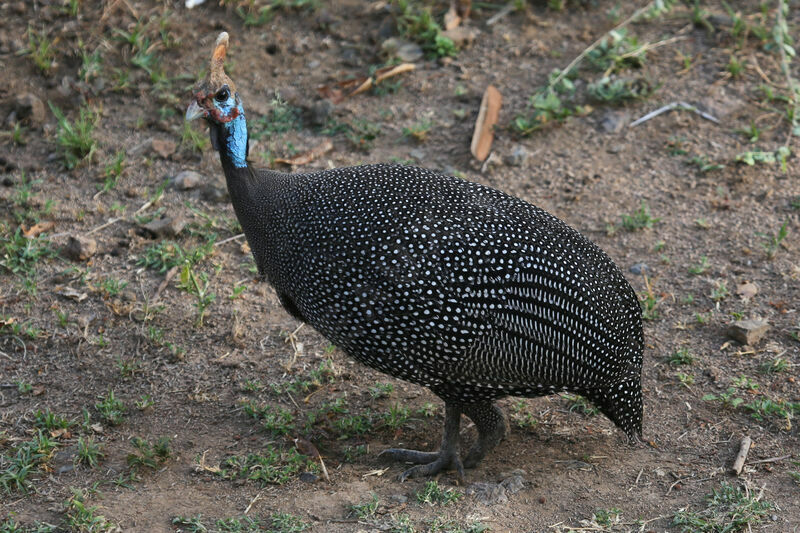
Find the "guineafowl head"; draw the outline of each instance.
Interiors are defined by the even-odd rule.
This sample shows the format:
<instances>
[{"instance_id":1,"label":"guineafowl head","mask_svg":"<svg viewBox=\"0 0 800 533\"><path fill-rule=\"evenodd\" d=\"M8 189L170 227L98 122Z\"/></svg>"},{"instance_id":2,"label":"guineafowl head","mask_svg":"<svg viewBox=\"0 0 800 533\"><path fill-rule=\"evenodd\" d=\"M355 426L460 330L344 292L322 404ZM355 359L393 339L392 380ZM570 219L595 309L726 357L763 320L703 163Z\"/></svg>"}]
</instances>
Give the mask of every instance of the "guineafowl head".
<instances>
[{"instance_id":1,"label":"guineafowl head","mask_svg":"<svg viewBox=\"0 0 800 533\"><path fill-rule=\"evenodd\" d=\"M228 32L221 32L217 38L209 67L208 75L196 87L185 117L187 121L202 117L209 123L211 140L215 149L222 151L239 167L246 166L247 144L247 132L243 106L234 84L224 71L224 64L229 42Z\"/></svg>"}]
</instances>

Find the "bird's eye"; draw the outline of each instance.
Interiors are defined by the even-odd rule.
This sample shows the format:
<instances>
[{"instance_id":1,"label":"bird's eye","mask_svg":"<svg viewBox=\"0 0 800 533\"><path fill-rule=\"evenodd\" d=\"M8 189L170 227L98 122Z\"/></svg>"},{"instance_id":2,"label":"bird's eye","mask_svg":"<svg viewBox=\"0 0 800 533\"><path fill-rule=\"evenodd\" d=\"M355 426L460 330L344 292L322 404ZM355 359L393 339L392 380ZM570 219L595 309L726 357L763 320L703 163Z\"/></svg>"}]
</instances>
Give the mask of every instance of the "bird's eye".
<instances>
[{"instance_id":1,"label":"bird's eye","mask_svg":"<svg viewBox=\"0 0 800 533\"><path fill-rule=\"evenodd\" d=\"M227 87L224 87L218 91L215 96L216 100L220 102L224 102L228 100L230 95L229 91Z\"/></svg>"}]
</instances>

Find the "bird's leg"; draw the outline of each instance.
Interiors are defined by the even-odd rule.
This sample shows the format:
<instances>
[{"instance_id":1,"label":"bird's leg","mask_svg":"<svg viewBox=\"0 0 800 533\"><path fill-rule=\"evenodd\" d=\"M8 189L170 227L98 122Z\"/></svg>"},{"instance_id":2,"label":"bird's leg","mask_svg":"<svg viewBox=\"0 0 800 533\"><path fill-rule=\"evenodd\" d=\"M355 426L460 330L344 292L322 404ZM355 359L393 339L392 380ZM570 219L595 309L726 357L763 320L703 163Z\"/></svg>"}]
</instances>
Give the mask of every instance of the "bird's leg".
<instances>
[{"instance_id":1,"label":"bird's leg","mask_svg":"<svg viewBox=\"0 0 800 533\"><path fill-rule=\"evenodd\" d=\"M379 455L385 455L394 460L405 462L416 463L417 465L403 472L399 477L402 482L408 478L428 476L436 474L445 469L455 469L460 479L464 480L464 472L459 453L459 435L461 408L446 402L445 409L445 422L441 447L438 452L425 452L413 450L394 448L385 450Z\"/></svg>"},{"instance_id":2,"label":"bird's leg","mask_svg":"<svg viewBox=\"0 0 800 533\"><path fill-rule=\"evenodd\" d=\"M469 468L475 467L489 451L493 449L504 437L508 430L508 425L502 410L492 402L464 405L464 412L476 425L478 432L478 439L469 451L463 462L464 467Z\"/></svg>"}]
</instances>

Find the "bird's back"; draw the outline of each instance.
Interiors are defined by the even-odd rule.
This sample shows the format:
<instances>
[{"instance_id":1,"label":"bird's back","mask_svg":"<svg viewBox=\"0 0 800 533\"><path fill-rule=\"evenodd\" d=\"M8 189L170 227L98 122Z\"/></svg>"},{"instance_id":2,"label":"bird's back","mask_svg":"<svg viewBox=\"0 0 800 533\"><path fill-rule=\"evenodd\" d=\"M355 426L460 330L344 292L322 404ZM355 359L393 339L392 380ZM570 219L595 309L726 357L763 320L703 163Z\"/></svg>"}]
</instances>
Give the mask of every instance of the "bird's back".
<instances>
[{"instance_id":1,"label":"bird's back","mask_svg":"<svg viewBox=\"0 0 800 533\"><path fill-rule=\"evenodd\" d=\"M270 193L274 195L271 235L262 253L264 270L286 306L352 356L379 370L429 387L442 396L470 400L469 396L536 395L564 389L583 390L638 378L641 367L642 335L640 308L633 290L605 253L566 224L531 204L484 186L415 167L371 165L287 177Z\"/></svg>"}]
</instances>

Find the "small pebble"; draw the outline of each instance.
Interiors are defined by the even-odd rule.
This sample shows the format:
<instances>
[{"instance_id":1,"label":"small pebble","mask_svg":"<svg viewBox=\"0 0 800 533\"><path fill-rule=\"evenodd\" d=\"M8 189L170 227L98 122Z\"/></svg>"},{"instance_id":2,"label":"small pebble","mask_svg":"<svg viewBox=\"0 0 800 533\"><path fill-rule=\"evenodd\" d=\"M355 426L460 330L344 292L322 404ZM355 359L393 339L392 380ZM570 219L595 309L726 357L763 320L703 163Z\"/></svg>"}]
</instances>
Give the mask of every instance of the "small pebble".
<instances>
[{"instance_id":1,"label":"small pebble","mask_svg":"<svg viewBox=\"0 0 800 533\"><path fill-rule=\"evenodd\" d=\"M299 475L300 482L301 481L307 483L313 483L318 481L320 477L310 472L304 472Z\"/></svg>"},{"instance_id":2,"label":"small pebble","mask_svg":"<svg viewBox=\"0 0 800 533\"><path fill-rule=\"evenodd\" d=\"M170 184L175 188L181 190L188 190L196 188L202 182L206 181L203 175L191 170L183 170L170 179Z\"/></svg>"},{"instance_id":3,"label":"small pebble","mask_svg":"<svg viewBox=\"0 0 800 533\"><path fill-rule=\"evenodd\" d=\"M629 268L630 272L636 275L651 274L651 269L647 264L643 263L636 263Z\"/></svg>"},{"instance_id":4,"label":"small pebble","mask_svg":"<svg viewBox=\"0 0 800 533\"><path fill-rule=\"evenodd\" d=\"M80 235L69 236L69 239L66 245L62 250L63 255L70 259L83 262L95 255L97 251L97 243L94 239Z\"/></svg>"},{"instance_id":5,"label":"small pebble","mask_svg":"<svg viewBox=\"0 0 800 533\"><path fill-rule=\"evenodd\" d=\"M505 157L505 162L510 166L518 167L525 165L529 157L529 152L525 147L521 145L516 145L512 150L510 154Z\"/></svg>"}]
</instances>

